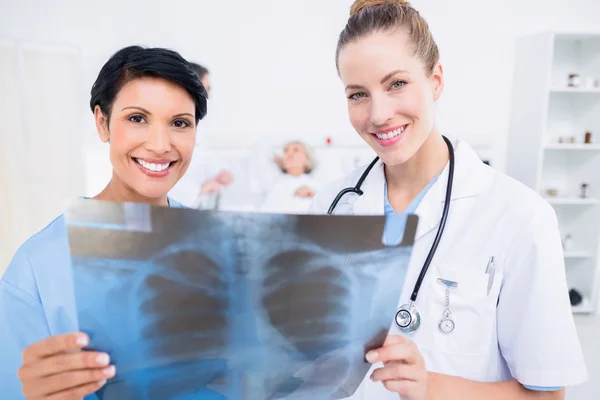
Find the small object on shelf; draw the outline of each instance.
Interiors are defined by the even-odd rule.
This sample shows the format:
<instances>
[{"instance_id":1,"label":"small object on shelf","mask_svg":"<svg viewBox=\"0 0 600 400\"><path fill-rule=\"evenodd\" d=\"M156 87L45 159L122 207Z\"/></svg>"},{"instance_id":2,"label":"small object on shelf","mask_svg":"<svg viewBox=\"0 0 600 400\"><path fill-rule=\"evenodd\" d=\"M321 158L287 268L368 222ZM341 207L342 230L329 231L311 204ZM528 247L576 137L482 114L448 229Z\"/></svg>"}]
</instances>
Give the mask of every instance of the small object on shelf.
<instances>
[{"instance_id":1,"label":"small object on shelf","mask_svg":"<svg viewBox=\"0 0 600 400\"><path fill-rule=\"evenodd\" d=\"M561 143L565 143L565 141L564 137L559 137L558 142L558 143L563 144Z\"/></svg>"},{"instance_id":2,"label":"small object on shelf","mask_svg":"<svg viewBox=\"0 0 600 400\"><path fill-rule=\"evenodd\" d=\"M600 87L600 83L598 79L593 77L587 77L586 80L586 87L591 89L596 88Z\"/></svg>"},{"instance_id":3,"label":"small object on shelf","mask_svg":"<svg viewBox=\"0 0 600 400\"><path fill-rule=\"evenodd\" d=\"M589 185L587 183L583 183L581 184L580 193L580 197L583 198L587 198L588 196L588 189Z\"/></svg>"},{"instance_id":4,"label":"small object on shelf","mask_svg":"<svg viewBox=\"0 0 600 400\"><path fill-rule=\"evenodd\" d=\"M547 197L551 197L553 198L558 196L558 190L554 188L548 188L546 191L546 195Z\"/></svg>"},{"instance_id":5,"label":"small object on shelf","mask_svg":"<svg viewBox=\"0 0 600 400\"><path fill-rule=\"evenodd\" d=\"M594 78L592 77L586 77L585 82L585 87L589 88L593 88Z\"/></svg>"},{"instance_id":6,"label":"small object on shelf","mask_svg":"<svg viewBox=\"0 0 600 400\"><path fill-rule=\"evenodd\" d=\"M579 74L578 74L573 73L568 75L568 86L571 87L579 87L580 85L580 78Z\"/></svg>"},{"instance_id":7,"label":"small object on shelf","mask_svg":"<svg viewBox=\"0 0 600 400\"><path fill-rule=\"evenodd\" d=\"M572 288L569 292L569 294L570 302L572 306L576 306L582 303L583 299L583 297L577 290L573 289Z\"/></svg>"},{"instance_id":8,"label":"small object on shelf","mask_svg":"<svg viewBox=\"0 0 600 400\"><path fill-rule=\"evenodd\" d=\"M569 139L569 143L570 143L574 144L576 141L575 137L573 136L572 135Z\"/></svg>"},{"instance_id":9,"label":"small object on shelf","mask_svg":"<svg viewBox=\"0 0 600 400\"><path fill-rule=\"evenodd\" d=\"M573 239L571 234L566 234L565 238L563 242L563 249L567 251L569 251L573 250L574 246L573 245Z\"/></svg>"},{"instance_id":10,"label":"small object on shelf","mask_svg":"<svg viewBox=\"0 0 600 400\"><path fill-rule=\"evenodd\" d=\"M332 144L332 140L331 137L327 137L326 140L326 145L329 146Z\"/></svg>"},{"instance_id":11,"label":"small object on shelf","mask_svg":"<svg viewBox=\"0 0 600 400\"><path fill-rule=\"evenodd\" d=\"M592 135L590 131L586 131L585 135L585 139L584 140L585 144L591 144L592 142Z\"/></svg>"}]
</instances>

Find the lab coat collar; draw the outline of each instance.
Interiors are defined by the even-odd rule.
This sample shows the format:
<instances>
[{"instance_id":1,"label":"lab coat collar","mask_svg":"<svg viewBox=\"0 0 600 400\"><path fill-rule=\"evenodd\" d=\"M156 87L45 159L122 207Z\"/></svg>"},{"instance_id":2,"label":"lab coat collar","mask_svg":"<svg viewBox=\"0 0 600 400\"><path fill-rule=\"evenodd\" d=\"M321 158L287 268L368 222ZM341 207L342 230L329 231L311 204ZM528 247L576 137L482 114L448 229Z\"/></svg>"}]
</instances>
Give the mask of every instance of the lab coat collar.
<instances>
[{"instance_id":1,"label":"lab coat collar","mask_svg":"<svg viewBox=\"0 0 600 400\"><path fill-rule=\"evenodd\" d=\"M358 197L354 203L353 207L355 215L384 215L384 188L385 182L384 165L380 158L374 166L362 185L363 195Z\"/></svg>"},{"instance_id":2,"label":"lab coat collar","mask_svg":"<svg viewBox=\"0 0 600 400\"><path fill-rule=\"evenodd\" d=\"M488 190L492 180L485 179L489 167L485 165L476 153L466 142L457 140L453 142L455 150L455 161L454 176L449 214L452 215L452 204L458 200L476 197ZM449 162L436 181L425 196L416 211L416 213L419 217L419 222L416 235L417 239L438 226L442 215L444 206L449 172Z\"/></svg>"},{"instance_id":3,"label":"lab coat collar","mask_svg":"<svg viewBox=\"0 0 600 400\"><path fill-rule=\"evenodd\" d=\"M478 195L489 188L490 181L485 179L488 166L484 164L476 153L466 142L455 140L453 144L455 151L455 163L454 178L451 201L474 197ZM445 168L423 199L416 211L419 216L419 221L416 238L420 237L432 230L438 225L442 214L446 191L449 169L449 163ZM384 165L380 159L374 166L371 172L362 185L363 195L357 198L353 206L355 215L384 215L384 188L385 182ZM452 202L449 209L452 214Z\"/></svg>"}]
</instances>

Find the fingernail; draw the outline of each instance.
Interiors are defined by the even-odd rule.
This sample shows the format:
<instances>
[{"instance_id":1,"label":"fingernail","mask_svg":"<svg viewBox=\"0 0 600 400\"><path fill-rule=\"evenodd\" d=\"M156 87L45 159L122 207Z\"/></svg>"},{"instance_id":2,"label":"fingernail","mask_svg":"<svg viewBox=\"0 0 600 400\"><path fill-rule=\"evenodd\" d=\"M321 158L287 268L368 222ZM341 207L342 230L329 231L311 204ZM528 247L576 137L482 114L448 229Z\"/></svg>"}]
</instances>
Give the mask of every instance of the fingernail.
<instances>
[{"instance_id":1,"label":"fingernail","mask_svg":"<svg viewBox=\"0 0 600 400\"><path fill-rule=\"evenodd\" d=\"M100 386L104 386L102 385L106 384L107 380L102 380L97 383L99 387Z\"/></svg>"},{"instance_id":2,"label":"fingernail","mask_svg":"<svg viewBox=\"0 0 600 400\"><path fill-rule=\"evenodd\" d=\"M372 363L376 361L377 361L378 355L379 354L375 351L369 351L366 355L367 362L368 361Z\"/></svg>"},{"instance_id":3,"label":"fingernail","mask_svg":"<svg viewBox=\"0 0 600 400\"><path fill-rule=\"evenodd\" d=\"M109 364L110 359L108 355L109 354L101 354L96 357L96 361L100 366L104 366Z\"/></svg>"},{"instance_id":4,"label":"fingernail","mask_svg":"<svg viewBox=\"0 0 600 400\"><path fill-rule=\"evenodd\" d=\"M103 372L106 376L111 377L115 374L115 367L113 366L111 366L104 369Z\"/></svg>"},{"instance_id":5,"label":"fingernail","mask_svg":"<svg viewBox=\"0 0 600 400\"><path fill-rule=\"evenodd\" d=\"M79 345L84 346L88 345L88 340L87 336L83 335L82 335L77 338L76 343Z\"/></svg>"},{"instance_id":6,"label":"fingernail","mask_svg":"<svg viewBox=\"0 0 600 400\"><path fill-rule=\"evenodd\" d=\"M374 383L375 381L373 377L373 373L372 375L371 373L370 378Z\"/></svg>"}]
</instances>

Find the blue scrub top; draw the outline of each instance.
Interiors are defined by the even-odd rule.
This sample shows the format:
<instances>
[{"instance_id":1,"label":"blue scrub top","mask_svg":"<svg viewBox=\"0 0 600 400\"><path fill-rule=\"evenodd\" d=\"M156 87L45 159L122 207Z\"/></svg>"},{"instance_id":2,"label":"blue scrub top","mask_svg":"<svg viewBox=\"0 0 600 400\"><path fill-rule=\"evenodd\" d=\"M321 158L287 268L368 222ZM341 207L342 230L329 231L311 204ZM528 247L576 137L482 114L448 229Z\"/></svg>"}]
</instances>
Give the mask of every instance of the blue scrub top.
<instances>
[{"instance_id":1,"label":"blue scrub top","mask_svg":"<svg viewBox=\"0 0 600 400\"><path fill-rule=\"evenodd\" d=\"M384 235L384 242L387 244L396 244L400 242L405 229L406 217L410 214L414 214L416 211L422 200L433 184L437 181L438 177L436 176L412 201L403 213L398 213L393 209L388 199L387 186L387 181L384 185L384 212L386 217L386 221Z\"/></svg>"},{"instance_id":2,"label":"blue scrub top","mask_svg":"<svg viewBox=\"0 0 600 400\"><path fill-rule=\"evenodd\" d=\"M78 331L77 318L72 281L70 255L65 217L61 215L42 230L30 238L19 248L5 272L0 282L0 397L13 400L23 399L21 383L16 373L22 364L22 353L25 347L53 335L70 333ZM181 204L169 199L169 206L173 208L184 208ZM88 395L85 400L96 399L96 395Z\"/></svg>"},{"instance_id":3,"label":"blue scrub top","mask_svg":"<svg viewBox=\"0 0 600 400\"><path fill-rule=\"evenodd\" d=\"M425 196L438 177L435 177L412 201L403 213L397 213L392 207L388 200L387 181L384 185L384 211L386 218L383 240L386 245L396 245L401 242L404 233L407 217L410 214L415 214L418 207ZM403 285L406 278L408 265L398 272L398 278L400 282L400 285Z\"/></svg>"}]
</instances>

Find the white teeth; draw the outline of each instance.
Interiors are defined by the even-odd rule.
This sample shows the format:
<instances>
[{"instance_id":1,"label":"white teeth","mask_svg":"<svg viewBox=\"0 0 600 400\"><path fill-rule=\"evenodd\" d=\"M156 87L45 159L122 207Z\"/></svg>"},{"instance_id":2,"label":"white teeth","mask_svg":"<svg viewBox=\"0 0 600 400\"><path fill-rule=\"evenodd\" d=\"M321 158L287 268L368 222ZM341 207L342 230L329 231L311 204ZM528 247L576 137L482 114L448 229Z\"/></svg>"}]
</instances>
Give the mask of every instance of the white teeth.
<instances>
[{"instance_id":1,"label":"white teeth","mask_svg":"<svg viewBox=\"0 0 600 400\"><path fill-rule=\"evenodd\" d=\"M155 172L160 172L165 170L169 167L171 163L169 162L170 163L161 164L149 163L143 160L136 158L135 157L135 161L143 167L148 170Z\"/></svg>"},{"instance_id":2,"label":"white teeth","mask_svg":"<svg viewBox=\"0 0 600 400\"><path fill-rule=\"evenodd\" d=\"M382 140L387 140L399 135L400 134L404 131L405 127L405 126L402 127L397 129L391 132L382 134L376 134L377 137Z\"/></svg>"}]
</instances>

